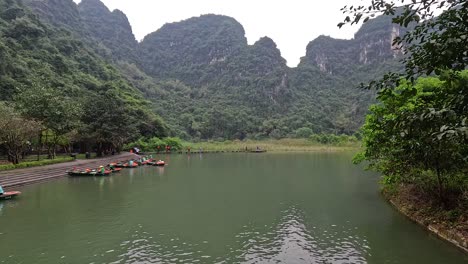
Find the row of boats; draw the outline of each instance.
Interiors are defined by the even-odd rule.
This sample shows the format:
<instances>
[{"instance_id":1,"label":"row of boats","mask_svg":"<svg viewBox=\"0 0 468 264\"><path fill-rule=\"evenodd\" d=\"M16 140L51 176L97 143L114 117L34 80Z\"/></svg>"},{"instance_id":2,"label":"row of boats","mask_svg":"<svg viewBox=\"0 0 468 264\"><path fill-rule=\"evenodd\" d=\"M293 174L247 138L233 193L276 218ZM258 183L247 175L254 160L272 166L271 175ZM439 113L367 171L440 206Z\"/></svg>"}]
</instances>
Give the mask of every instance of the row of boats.
<instances>
[{"instance_id":1,"label":"row of boats","mask_svg":"<svg viewBox=\"0 0 468 264\"><path fill-rule=\"evenodd\" d=\"M154 160L151 155L150 157L144 157L140 159L136 160L130 160L123 162L119 162L111 163L106 166L101 166L96 169L80 169L74 168L71 170L67 170L66 173L71 176L108 176L114 173L118 173L124 168L134 168L145 165L152 166L164 166L167 164L161 160ZM4 200L11 199L21 194L19 191L15 191L5 192L0 185L0 200Z\"/></svg>"},{"instance_id":2,"label":"row of boats","mask_svg":"<svg viewBox=\"0 0 468 264\"><path fill-rule=\"evenodd\" d=\"M146 165L151 166L164 166L167 164L162 160L155 160L150 157L145 157L134 161L134 159L127 161L111 163L106 166L101 166L96 169L89 169L91 168L84 169L80 169L74 168L71 170L67 170L66 173L70 176L108 176L114 173L118 173L124 168L135 168Z\"/></svg>"}]
</instances>

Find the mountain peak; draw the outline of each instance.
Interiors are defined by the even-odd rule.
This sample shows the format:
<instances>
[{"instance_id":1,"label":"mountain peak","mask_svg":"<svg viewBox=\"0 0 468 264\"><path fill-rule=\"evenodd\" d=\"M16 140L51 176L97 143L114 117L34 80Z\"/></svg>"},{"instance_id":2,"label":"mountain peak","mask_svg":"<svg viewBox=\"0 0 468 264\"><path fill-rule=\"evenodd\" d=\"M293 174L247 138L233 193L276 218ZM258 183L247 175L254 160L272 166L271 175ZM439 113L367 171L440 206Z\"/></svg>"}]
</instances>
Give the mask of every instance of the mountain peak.
<instances>
[{"instance_id":1,"label":"mountain peak","mask_svg":"<svg viewBox=\"0 0 468 264\"><path fill-rule=\"evenodd\" d=\"M87 29L94 38L100 41L112 51L112 54L115 59L120 60L126 58L132 61L136 61L136 53L137 43L130 24L126 15L121 11L116 9L111 12L100 0L83 0L78 6L84 24L86 25Z\"/></svg>"},{"instance_id":2,"label":"mountain peak","mask_svg":"<svg viewBox=\"0 0 468 264\"><path fill-rule=\"evenodd\" d=\"M84 8L91 8L96 9L96 12L110 12L106 5L101 1L99 0L82 0L78 5L79 7Z\"/></svg>"},{"instance_id":3,"label":"mountain peak","mask_svg":"<svg viewBox=\"0 0 468 264\"><path fill-rule=\"evenodd\" d=\"M266 36L261 38L253 44L255 45L253 46L261 46L270 49L277 49L277 46L275 42L270 38Z\"/></svg>"}]
</instances>

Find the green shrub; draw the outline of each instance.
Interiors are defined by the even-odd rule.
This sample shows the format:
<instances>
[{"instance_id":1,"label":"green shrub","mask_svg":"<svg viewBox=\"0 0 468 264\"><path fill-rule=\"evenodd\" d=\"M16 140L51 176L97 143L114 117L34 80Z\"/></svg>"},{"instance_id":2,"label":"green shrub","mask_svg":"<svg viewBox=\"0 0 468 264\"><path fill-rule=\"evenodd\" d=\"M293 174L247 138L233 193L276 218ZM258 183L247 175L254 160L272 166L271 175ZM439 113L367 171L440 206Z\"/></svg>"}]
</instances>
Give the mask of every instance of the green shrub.
<instances>
[{"instance_id":1,"label":"green shrub","mask_svg":"<svg viewBox=\"0 0 468 264\"><path fill-rule=\"evenodd\" d=\"M180 138L176 137L170 137L162 139L155 137L148 139L141 138L137 141L132 143L130 143L124 146L125 149L130 149L136 147L145 152L153 152L157 150L158 146L161 151L165 150L165 146L170 146L172 150L176 151L181 150L183 146L182 141Z\"/></svg>"},{"instance_id":2,"label":"green shrub","mask_svg":"<svg viewBox=\"0 0 468 264\"><path fill-rule=\"evenodd\" d=\"M164 141L165 145L166 145L170 146L172 150L181 150L182 148L182 140L180 138L174 137L176 138L169 137L167 138L165 138Z\"/></svg>"},{"instance_id":3,"label":"green shrub","mask_svg":"<svg viewBox=\"0 0 468 264\"><path fill-rule=\"evenodd\" d=\"M23 162L15 165L14 164L10 164L0 165L0 171L16 169L23 168L33 167L42 166L60 163L67 162L74 160L72 157L65 157L61 158L52 159L44 160L27 162Z\"/></svg>"},{"instance_id":4,"label":"green shrub","mask_svg":"<svg viewBox=\"0 0 468 264\"><path fill-rule=\"evenodd\" d=\"M313 130L307 127L303 127L298 129L295 131L295 136L298 138L308 138L313 134Z\"/></svg>"}]
</instances>

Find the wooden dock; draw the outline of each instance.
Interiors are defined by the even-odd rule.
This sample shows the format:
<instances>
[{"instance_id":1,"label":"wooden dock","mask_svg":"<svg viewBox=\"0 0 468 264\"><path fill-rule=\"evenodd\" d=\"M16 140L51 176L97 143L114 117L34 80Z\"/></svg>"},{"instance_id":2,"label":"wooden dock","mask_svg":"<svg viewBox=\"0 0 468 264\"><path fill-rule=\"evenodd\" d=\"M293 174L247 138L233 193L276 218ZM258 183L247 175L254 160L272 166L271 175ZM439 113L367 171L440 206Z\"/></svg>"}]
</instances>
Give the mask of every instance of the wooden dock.
<instances>
[{"instance_id":1,"label":"wooden dock","mask_svg":"<svg viewBox=\"0 0 468 264\"><path fill-rule=\"evenodd\" d=\"M74 167L83 168L96 168L101 165L106 165L112 162L126 160L139 157L137 155L130 153L124 153L117 155L104 157L99 159L79 160L69 162L50 165L4 171L0 172L0 185L6 189L12 187L31 184L50 180L67 176L65 171Z\"/></svg>"}]
</instances>

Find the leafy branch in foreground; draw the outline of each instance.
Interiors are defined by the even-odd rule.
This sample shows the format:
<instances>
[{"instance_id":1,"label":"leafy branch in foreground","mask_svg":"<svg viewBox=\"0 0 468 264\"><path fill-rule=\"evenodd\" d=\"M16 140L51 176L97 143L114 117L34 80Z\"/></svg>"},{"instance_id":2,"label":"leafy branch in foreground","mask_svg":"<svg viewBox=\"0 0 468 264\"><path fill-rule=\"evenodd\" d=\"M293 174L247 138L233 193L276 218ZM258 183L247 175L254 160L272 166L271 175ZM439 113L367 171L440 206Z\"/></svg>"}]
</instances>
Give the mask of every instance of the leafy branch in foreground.
<instances>
[{"instance_id":1,"label":"leafy branch in foreground","mask_svg":"<svg viewBox=\"0 0 468 264\"><path fill-rule=\"evenodd\" d=\"M464 70L468 65L468 2L464 0L450 0L446 1L436 0L414 0L410 1L402 0L397 1L391 0L368 1L368 5L346 6L341 9L346 16L343 22L337 24L340 28L346 24L354 24L365 23L371 18L379 14L393 16L392 22L407 29L403 35L394 39L393 45L402 50L405 55L402 62L405 66L405 73L389 73L379 80L371 82L366 87L379 89L397 86L402 77L412 81L419 76L439 73L444 70Z\"/></svg>"}]
</instances>

